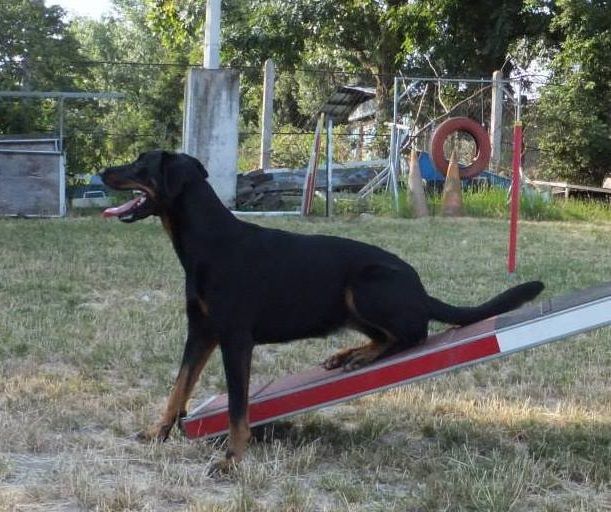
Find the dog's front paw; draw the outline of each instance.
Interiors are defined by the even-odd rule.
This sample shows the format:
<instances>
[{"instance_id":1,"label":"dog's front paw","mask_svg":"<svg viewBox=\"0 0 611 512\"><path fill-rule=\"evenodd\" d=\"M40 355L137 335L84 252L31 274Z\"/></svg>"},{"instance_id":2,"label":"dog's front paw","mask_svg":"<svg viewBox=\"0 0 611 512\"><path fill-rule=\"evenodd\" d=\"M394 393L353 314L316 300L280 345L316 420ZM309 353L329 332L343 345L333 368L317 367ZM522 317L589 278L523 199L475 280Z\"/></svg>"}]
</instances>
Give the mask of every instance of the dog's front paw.
<instances>
[{"instance_id":1,"label":"dog's front paw","mask_svg":"<svg viewBox=\"0 0 611 512\"><path fill-rule=\"evenodd\" d=\"M171 430L173 425L157 425L151 428L138 432L135 436L136 440L143 443L158 442L162 442L166 441L169 436Z\"/></svg>"},{"instance_id":2,"label":"dog's front paw","mask_svg":"<svg viewBox=\"0 0 611 512\"><path fill-rule=\"evenodd\" d=\"M237 461L233 458L225 458L216 461L211 464L207 472L208 476L213 477L221 477L227 475L236 470L237 466Z\"/></svg>"}]
</instances>

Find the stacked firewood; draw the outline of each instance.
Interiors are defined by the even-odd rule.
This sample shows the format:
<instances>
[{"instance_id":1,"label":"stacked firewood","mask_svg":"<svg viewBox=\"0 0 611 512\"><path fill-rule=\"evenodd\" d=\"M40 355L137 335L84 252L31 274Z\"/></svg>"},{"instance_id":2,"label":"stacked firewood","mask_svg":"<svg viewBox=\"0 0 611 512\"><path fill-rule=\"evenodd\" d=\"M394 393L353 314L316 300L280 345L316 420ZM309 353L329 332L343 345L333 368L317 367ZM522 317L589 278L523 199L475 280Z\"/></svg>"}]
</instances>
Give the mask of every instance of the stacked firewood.
<instances>
[{"instance_id":1,"label":"stacked firewood","mask_svg":"<svg viewBox=\"0 0 611 512\"><path fill-rule=\"evenodd\" d=\"M271 209L280 208L286 196L298 196L302 194L305 177L306 169L299 169L279 168L281 169L259 170L238 174L237 185L237 208L262 208ZM334 164L332 182L334 191L345 191L356 192L372 179L386 166L386 160L374 160L376 161L356 162L344 164ZM327 186L327 177L326 170L323 163L317 174L316 186L318 190L325 190Z\"/></svg>"}]
</instances>

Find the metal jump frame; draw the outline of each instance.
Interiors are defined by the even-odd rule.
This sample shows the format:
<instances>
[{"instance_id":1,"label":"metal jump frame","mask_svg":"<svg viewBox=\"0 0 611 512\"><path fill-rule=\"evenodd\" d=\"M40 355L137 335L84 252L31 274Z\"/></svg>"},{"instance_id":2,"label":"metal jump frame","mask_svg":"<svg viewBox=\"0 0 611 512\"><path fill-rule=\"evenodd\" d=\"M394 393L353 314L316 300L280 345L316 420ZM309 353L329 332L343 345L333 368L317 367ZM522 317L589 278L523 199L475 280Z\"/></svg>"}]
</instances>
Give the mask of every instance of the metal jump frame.
<instances>
[{"instance_id":1,"label":"metal jump frame","mask_svg":"<svg viewBox=\"0 0 611 512\"><path fill-rule=\"evenodd\" d=\"M400 153L408 148L413 140L419 135L440 119L449 116L460 105L476 95L473 95L455 105L445 113L428 122L414 133L413 127L398 122L400 103L414 86L421 82L432 83L475 83L492 86L500 84L502 90L513 103L515 110L515 117L513 143L512 180L510 191L510 222L507 265L508 271L511 275L516 272L517 234L519 215L519 200L520 188L523 172L521 156L522 152L522 124L521 99L522 84L520 79L491 79L420 77L395 77L394 82L393 105L393 122L388 123L391 128L388 164L379 174L359 191L360 197L367 197L383 186L391 189L395 210L399 212L399 178L401 171ZM508 89L509 84L515 84L515 95ZM399 92L401 83L404 91ZM484 94L480 90L477 94ZM409 81L409 85L404 84Z\"/></svg>"}]
</instances>

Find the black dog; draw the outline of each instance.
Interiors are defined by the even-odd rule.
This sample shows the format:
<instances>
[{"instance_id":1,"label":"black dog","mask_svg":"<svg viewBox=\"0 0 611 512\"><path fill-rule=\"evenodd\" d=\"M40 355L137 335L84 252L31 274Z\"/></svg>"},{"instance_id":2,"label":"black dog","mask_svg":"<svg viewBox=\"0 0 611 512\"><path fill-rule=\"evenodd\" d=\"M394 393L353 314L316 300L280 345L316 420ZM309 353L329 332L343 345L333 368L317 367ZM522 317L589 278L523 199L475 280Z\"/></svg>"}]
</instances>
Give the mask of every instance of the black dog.
<instances>
[{"instance_id":1,"label":"black dog","mask_svg":"<svg viewBox=\"0 0 611 512\"><path fill-rule=\"evenodd\" d=\"M105 210L105 216L116 216L124 222L132 222L153 215L159 216L170 237L186 275L186 306L188 322L188 335L180 370L164 414L158 424L141 435L145 439L166 439L176 420L186 414L186 403L200 373L215 347L220 345L228 389L230 428L226 458L219 466L219 470L242 458L250 435L247 414L249 378L253 347L257 344L284 342L303 338L324 336L342 327L349 327L367 335L371 341L363 347L343 350L325 361L326 368L356 369L386 355L417 344L426 338L428 322L432 319L455 325L466 325L515 308L537 296L543 288L543 283L535 281L516 286L477 307L455 307L429 296L414 269L396 256L374 246L338 237L295 234L242 222L223 206L206 180L207 172L198 160L186 155L154 150L141 156L131 164L106 169L102 175L104 183L112 188L141 191L142 195L121 206Z\"/></svg>"}]
</instances>

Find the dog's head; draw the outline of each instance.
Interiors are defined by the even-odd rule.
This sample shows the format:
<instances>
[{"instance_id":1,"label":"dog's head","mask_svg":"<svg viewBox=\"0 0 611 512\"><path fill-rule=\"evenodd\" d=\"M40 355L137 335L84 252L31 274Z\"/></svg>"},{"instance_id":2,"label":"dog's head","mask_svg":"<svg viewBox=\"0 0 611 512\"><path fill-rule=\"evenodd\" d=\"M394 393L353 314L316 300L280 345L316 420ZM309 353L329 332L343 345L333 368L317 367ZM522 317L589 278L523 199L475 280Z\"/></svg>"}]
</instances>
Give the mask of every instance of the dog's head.
<instances>
[{"instance_id":1,"label":"dog's head","mask_svg":"<svg viewBox=\"0 0 611 512\"><path fill-rule=\"evenodd\" d=\"M133 222L147 217L151 215L161 215L171 207L173 203L189 185L208 177L208 173L198 160L186 154L180 154L159 150L142 153L136 161L126 165L106 168L101 174L103 182L108 186L117 190L129 190L139 193L136 197L119 206L107 209L102 213L106 217L117 217L124 222Z\"/></svg>"}]
</instances>

